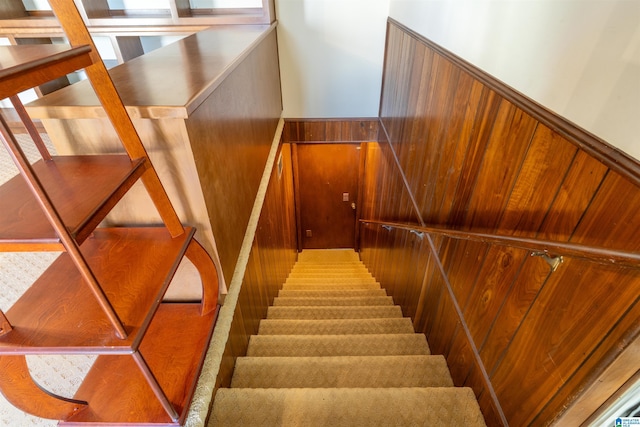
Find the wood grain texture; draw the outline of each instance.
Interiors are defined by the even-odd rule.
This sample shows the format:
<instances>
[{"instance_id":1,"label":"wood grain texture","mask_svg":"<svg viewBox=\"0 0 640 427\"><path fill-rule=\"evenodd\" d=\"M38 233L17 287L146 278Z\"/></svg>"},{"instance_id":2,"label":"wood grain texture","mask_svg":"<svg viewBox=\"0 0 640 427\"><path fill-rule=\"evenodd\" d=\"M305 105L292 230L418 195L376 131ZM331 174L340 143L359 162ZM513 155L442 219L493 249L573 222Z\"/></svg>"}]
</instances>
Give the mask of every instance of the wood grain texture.
<instances>
[{"instance_id":1,"label":"wood grain texture","mask_svg":"<svg viewBox=\"0 0 640 427\"><path fill-rule=\"evenodd\" d=\"M604 248L637 252L640 246L640 208L639 164L571 123L558 117L436 45L390 20L388 27L381 108L379 145L368 144L362 218L450 227L457 229L595 245ZM446 276L432 269L425 247L417 249L404 230L387 230L372 224L362 225L361 257L388 292L409 308L417 330L427 334L432 351L446 355L455 382L474 388L488 425L548 425L568 407L579 402L582 390L590 389L590 400L582 405L585 420L609 396L597 392L598 378L625 348L638 339L640 316L635 307L640 296L638 268L602 264L569 256L554 274L543 260L531 257L529 251L492 243L467 242L453 236L442 239L435 249ZM423 282L416 302L413 288L419 280L394 280L407 277L407 260L419 259ZM632 376L638 366L616 366L617 384ZM462 308L462 317L454 315L456 305ZM446 285L450 284L455 300L451 299ZM415 209L406 200L415 200Z\"/></svg>"},{"instance_id":2,"label":"wood grain texture","mask_svg":"<svg viewBox=\"0 0 640 427\"><path fill-rule=\"evenodd\" d=\"M273 31L234 70L205 102L194 112L186 123L192 152L209 218L218 249L222 267L226 278L232 276L269 151L282 109L280 94L280 83L275 30Z\"/></svg>"},{"instance_id":3,"label":"wood grain texture","mask_svg":"<svg viewBox=\"0 0 640 427\"><path fill-rule=\"evenodd\" d=\"M285 127L283 133L283 142L357 142L378 141L378 119L364 118L362 119L285 119Z\"/></svg>"},{"instance_id":4,"label":"wood grain texture","mask_svg":"<svg viewBox=\"0 0 640 427\"><path fill-rule=\"evenodd\" d=\"M295 182L298 188L300 216L298 236L302 236L302 249L354 248L355 244L356 210L352 208L352 203L357 203L359 183L360 145L339 143L305 144L298 143L296 149L298 169Z\"/></svg>"},{"instance_id":5,"label":"wood grain texture","mask_svg":"<svg viewBox=\"0 0 640 427\"><path fill-rule=\"evenodd\" d=\"M215 36L201 35L175 51L176 46L168 46L173 53L161 53L159 58L154 59L147 56L111 70L115 85L121 90L129 112L139 117L136 111L156 108L189 113L187 118L172 118L173 113L159 118L134 118L133 122L144 144L181 221L198 228L197 237L214 259L224 260L219 265L222 280L231 277L264 165L281 111L279 72L274 31L251 28L224 32ZM62 109L85 119L46 118L43 122L58 152L62 154L76 153L91 154L121 151L115 132L94 105L95 98L85 86L73 85L65 97L45 97L38 101L38 107L27 107L32 114L54 116ZM160 218L142 187L136 184L108 217L109 224L159 223ZM157 97L158 92L150 83L155 81L159 88L164 86L167 73L185 80L176 87L185 91L171 91L173 99L167 104ZM149 67L151 80L139 85L131 92L129 76ZM209 51L224 41L230 49L211 55ZM184 61L171 61L172 54ZM188 70L170 68L184 65ZM204 50L193 54L199 48Z\"/></svg>"},{"instance_id":6,"label":"wood grain texture","mask_svg":"<svg viewBox=\"0 0 640 427\"><path fill-rule=\"evenodd\" d=\"M233 319L229 338L226 345L223 360L216 382L217 386L229 386L236 358L245 356L250 336L257 333L259 321L266 317L267 309L272 303L279 289L284 282L297 258L297 249L291 148L291 144L282 144L279 151L282 155L282 174L278 174L277 162L271 175L265 199L248 262L242 286Z\"/></svg>"}]
</instances>

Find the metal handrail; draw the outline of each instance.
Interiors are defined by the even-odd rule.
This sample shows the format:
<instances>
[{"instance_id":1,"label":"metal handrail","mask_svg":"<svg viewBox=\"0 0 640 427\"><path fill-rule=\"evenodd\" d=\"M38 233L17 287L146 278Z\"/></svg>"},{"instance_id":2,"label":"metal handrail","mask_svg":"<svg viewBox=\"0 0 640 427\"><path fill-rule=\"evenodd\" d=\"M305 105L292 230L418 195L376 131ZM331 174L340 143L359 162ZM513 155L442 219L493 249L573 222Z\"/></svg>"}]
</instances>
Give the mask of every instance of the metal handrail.
<instances>
[{"instance_id":1,"label":"metal handrail","mask_svg":"<svg viewBox=\"0 0 640 427\"><path fill-rule=\"evenodd\" d=\"M465 230L459 230L443 227L425 226L374 220L360 220L360 223L379 225L389 230L393 228L400 229L415 233L421 238L424 233L438 235L453 238L509 246L532 251L532 255L542 255L548 257L552 255L564 255L602 263L638 268L640 267L640 253L580 244L514 236L509 236L492 233L487 233Z\"/></svg>"}]
</instances>

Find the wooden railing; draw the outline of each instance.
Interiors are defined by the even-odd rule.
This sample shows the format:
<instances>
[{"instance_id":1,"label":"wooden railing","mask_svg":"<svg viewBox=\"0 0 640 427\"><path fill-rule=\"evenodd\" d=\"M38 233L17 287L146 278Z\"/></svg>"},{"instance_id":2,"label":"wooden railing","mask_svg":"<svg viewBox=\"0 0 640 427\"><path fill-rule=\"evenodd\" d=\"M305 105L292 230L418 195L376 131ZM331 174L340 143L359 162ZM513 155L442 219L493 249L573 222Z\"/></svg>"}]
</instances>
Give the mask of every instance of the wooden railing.
<instances>
[{"instance_id":1,"label":"wooden railing","mask_svg":"<svg viewBox=\"0 0 640 427\"><path fill-rule=\"evenodd\" d=\"M461 239L492 244L498 244L527 250L548 255L570 256L606 264L612 264L630 267L640 268L640 253L612 249L580 244L514 236L510 236L497 234L432 226L426 226L374 220L360 220L360 223L379 225L386 228L392 228L406 230L411 232L433 234L457 239Z\"/></svg>"}]
</instances>

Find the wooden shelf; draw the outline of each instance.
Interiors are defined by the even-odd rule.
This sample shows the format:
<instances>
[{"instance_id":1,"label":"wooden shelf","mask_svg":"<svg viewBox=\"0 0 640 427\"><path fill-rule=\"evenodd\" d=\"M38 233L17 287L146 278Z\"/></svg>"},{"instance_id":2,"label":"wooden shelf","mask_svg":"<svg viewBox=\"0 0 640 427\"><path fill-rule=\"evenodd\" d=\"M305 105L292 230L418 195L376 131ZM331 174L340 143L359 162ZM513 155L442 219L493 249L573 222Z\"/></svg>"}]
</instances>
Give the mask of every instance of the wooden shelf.
<instances>
[{"instance_id":1,"label":"wooden shelf","mask_svg":"<svg viewBox=\"0 0 640 427\"><path fill-rule=\"evenodd\" d=\"M217 316L218 275L212 259L194 238L195 229L183 226L155 170L87 29L76 3L65 0L49 0L57 19L43 18L43 22L59 21L74 48L49 44L26 31L31 36L10 40L18 46L0 47L0 98L10 97L16 112L40 153L41 160L31 164L4 119L0 116L0 134L20 173L0 187L0 251L34 251L55 250L63 252L6 312L0 311L0 390L15 407L39 417L62 420L68 425L82 424L117 425L180 425L186 417ZM26 89L45 84L83 67L86 74L127 154L51 156L17 94ZM79 400L63 398L47 391L33 381L25 356L40 354L98 354L97 360L78 390ZM163 224L148 227L96 228L138 180L142 181ZM198 271L202 284L202 302L169 304L161 302L183 257L188 257ZM30 25L34 22L20 1L0 7L0 16ZM83 9L81 13L97 16L109 11L107 2L85 2L92 10ZM123 39L117 42L134 53L141 45L140 40ZM57 88L63 78L49 85ZM139 17L125 17L135 22Z\"/></svg>"},{"instance_id":2,"label":"wooden shelf","mask_svg":"<svg viewBox=\"0 0 640 427\"><path fill-rule=\"evenodd\" d=\"M74 398L89 401L89 406L59 425L68 426L93 424L110 425L128 425L139 423L148 426L175 426L182 425L188 412L188 405L191 400L217 316L217 310L201 317L199 304L161 304L140 347L140 352L155 375L158 382L181 418L173 423L155 397L149 386L131 357L123 356L99 356Z\"/></svg>"},{"instance_id":3,"label":"wooden shelf","mask_svg":"<svg viewBox=\"0 0 640 427\"><path fill-rule=\"evenodd\" d=\"M118 339L111 324L67 253L62 254L5 314L14 329L0 338L0 354L129 354L137 349L152 318L195 232L191 227L182 235L173 239L164 227L153 228L99 228L82 246L83 253L111 304L123 323L128 334L126 339ZM181 322L167 327L179 329Z\"/></svg>"},{"instance_id":4,"label":"wooden shelf","mask_svg":"<svg viewBox=\"0 0 640 427\"><path fill-rule=\"evenodd\" d=\"M40 160L33 165L34 170L52 202L57 208L67 228L80 244L85 239L140 176L146 168L146 159L139 159L132 161L125 155L102 155L100 156L55 156L52 161ZM44 214L35 197L30 191L23 177L19 174L0 187L0 200L6 201L0 214L0 251L63 250L60 240Z\"/></svg>"},{"instance_id":5,"label":"wooden shelf","mask_svg":"<svg viewBox=\"0 0 640 427\"><path fill-rule=\"evenodd\" d=\"M92 61L89 55L91 51L90 46L81 46L73 48L63 45L44 45L0 46L0 99L6 98L22 91L55 79L90 65Z\"/></svg>"}]
</instances>

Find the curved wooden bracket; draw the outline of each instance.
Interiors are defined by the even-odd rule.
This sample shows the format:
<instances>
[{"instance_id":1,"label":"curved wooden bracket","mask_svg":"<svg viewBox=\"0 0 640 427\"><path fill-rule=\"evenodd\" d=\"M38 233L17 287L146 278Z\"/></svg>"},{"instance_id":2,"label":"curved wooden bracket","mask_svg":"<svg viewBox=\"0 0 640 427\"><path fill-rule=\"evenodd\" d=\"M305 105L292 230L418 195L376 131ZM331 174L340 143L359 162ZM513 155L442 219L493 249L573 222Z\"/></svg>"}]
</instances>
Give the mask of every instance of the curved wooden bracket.
<instances>
[{"instance_id":1,"label":"curved wooden bracket","mask_svg":"<svg viewBox=\"0 0 640 427\"><path fill-rule=\"evenodd\" d=\"M31 376L24 355L2 355L0 359L0 391L9 402L16 407L30 414L43 418L65 420L74 415L87 406L87 402L60 397L45 390L36 383Z\"/></svg>"},{"instance_id":2,"label":"curved wooden bracket","mask_svg":"<svg viewBox=\"0 0 640 427\"><path fill-rule=\"evenodd\" d=\"M211 258L204 248L193 238L190 243L185 255L194 265L200 274L202 285L202 303L201 314L205 315L215 310L218 302L219 282L216 266Z\"/></svg>"}]
</instances>

